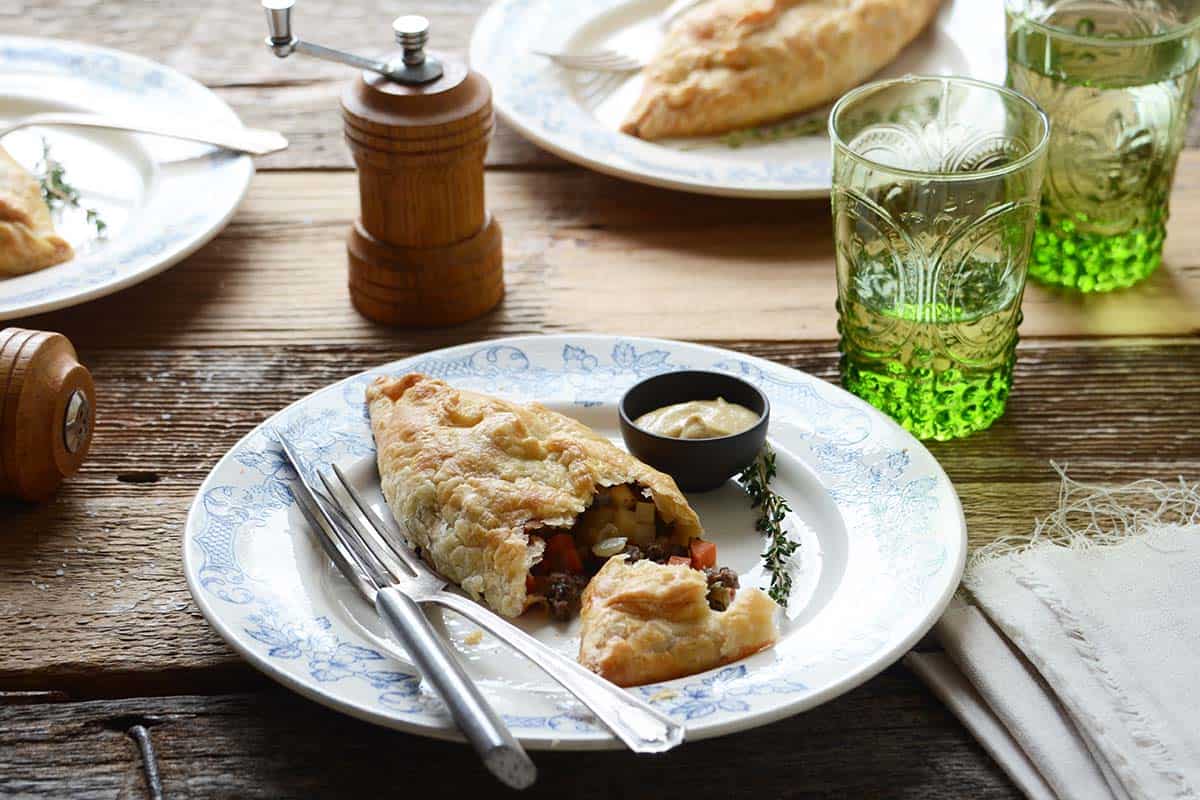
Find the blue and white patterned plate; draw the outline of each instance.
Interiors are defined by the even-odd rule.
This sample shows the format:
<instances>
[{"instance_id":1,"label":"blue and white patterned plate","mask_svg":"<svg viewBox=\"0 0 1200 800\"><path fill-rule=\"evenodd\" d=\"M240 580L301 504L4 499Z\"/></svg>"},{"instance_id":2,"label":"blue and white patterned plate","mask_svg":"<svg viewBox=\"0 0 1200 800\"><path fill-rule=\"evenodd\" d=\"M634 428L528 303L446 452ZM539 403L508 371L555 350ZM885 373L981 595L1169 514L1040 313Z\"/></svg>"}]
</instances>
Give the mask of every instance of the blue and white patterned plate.
<instances>
[{"instance_id":1,"label":"blue and white patterned plate","mask_svg":"<svg viewBox=\"0 0 1200 800\"><path fill-rule=\"evenodd\" d=\"M604 76L565 70L532 53L531 49L581 51L612 47L639 54L652 53L661 34L656 19L671 0L595 0L569 4L554 0L496 0L481 17L470 42L470 63L491 81L497 112L520 133L548 151L598 171L657 186L716 195L777 198L826 197L830 188L830 144L826 135L804 135L806 125L793 122L740 132L732 136L646 142L619 132L620 123L640 92L642 78L635 76L615 87L602 83ZM880 73L880 78L910 74L955 74L1002 83L1005 73L1003 4L973 0L943 0L942 10L926 31ZM805 118L823 128L818 112Z\"/></svg>"},{"instance_id":2,"label":"blue and white patterned plate","mask_svg":"<svg viewBox=\"0 0 1200 800\"><path fill-rule=\"evenodd\" d=\"M793 566L795 585L777 646L730 666L635 690L685 722L690 740L752 727L808 709L855 687L897 659L923 635L942 611L960 580L966 545L964 517L952 485L929 452L889 419L841 389L801 372L734 352L674 341L563 334L503 339L427 353L354 376L293 403L246 436L213 468L191 507L184 536L184 568L194 600L215 629L254 666L307 697L365 720L438 738L457 738L437 698L426 691L401 650L386 637L373 614L310 541L286 484L293 475L272 438L282 430L313 463L338 462L384 514L362 392L374 375L420 371L469 388L524 401L537 400L583 421L618 441L616 403L625 389L647 375L688 367L733 372L761 386L772 401L771 439L781 467L774 486L790 500L789 534L801 542ZM582 708L532 666L450 614L440 623L491 700L528 747L592 749L617 746ZM761 541L745 496L732 482L720 490L690 497L723 562L739 571L744 585L762 584ZM531 613L521 624L548 644L575 655L577 623L565 627Z\"/></svg>"},{"instance_id":3,"label":"blue and white patterned plate","mask_svg":"<svg viewBox=\"0 0 1200 800\"><path fill-rule=\"evenodd\" d=\"M81 191L81 206L98 210L108 226L103 239L97 237L81 211L66 211L56 222L60 233L77 249L73 260L32 274L0 280L0 319L24 316L74 305L134 285L178 262L215 236L227 223L247 189L254 170L251 159L205 146L154 137L79 128L22 129L4 138L3 145L20 163L33 170L41 157L43 138L50 145L52 156L64 164L68 181ZM237 126L242 123L224 102L202 85L174 70L128 53L58 40L0 36L0 122L44 111L93 111L119 116L148 117L182 123L192 120Z\"/></svg>"}]
</instances>

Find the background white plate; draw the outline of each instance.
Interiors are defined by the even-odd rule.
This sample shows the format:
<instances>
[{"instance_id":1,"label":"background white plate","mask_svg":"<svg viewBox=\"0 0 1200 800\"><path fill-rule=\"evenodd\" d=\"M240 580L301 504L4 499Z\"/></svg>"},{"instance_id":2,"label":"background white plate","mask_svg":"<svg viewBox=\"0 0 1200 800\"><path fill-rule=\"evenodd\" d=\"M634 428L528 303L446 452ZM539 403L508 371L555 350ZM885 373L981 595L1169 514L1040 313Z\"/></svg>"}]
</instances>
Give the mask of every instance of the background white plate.
<instances>
[{"instance_id":1,"label":"background white plate","mask_svg":"<svg viewBox=\"0 0 1200 800\"><path fill-rule=\"evenodd\" d=\"M97 239L81 213L67 211L57 223L60 232L77 250L71 261L28 275L0 280L0 320L71 306L136 284L178 262L215 236L229 220L248 187L254 170L250 157L195 144L141 135L66 127L21 129L0 142L22 164L32 170L40 159L42 137L49 142L53 156L65 166L68 182L82 191L81 206L96 208L108 225L105 238ZM44 111L83 111L157 118L184 125L190 120L241 126L237 116L221 99L197 82L164 66L124 52L57 40L0 36L0 122Z\"/></svg>"},{"instance_id":2,"label":"background white plate","mask_svg":"<svg viewBox=\"0 0 1200 800\"><path fill-rule=\"evenodd\" d=\"M362 392L374 375L420 371L462 386L521 400L536 400L578 418L618 441L616 403L625 389L647 375L684 368L716 369L737 373L766 390L772 404L771 437L781 471L775 485L793 505L788 531L800 541L791 608L777 646L730 666L635 690L685 722L691 740L752 727L807 709L849 690L896 660L933 624L959 583L966 547L965 526L956 493L932 455L890 419L838 388L795 370L726 350L661 340L583 335L524 337L460 346L396 362L323 389L281 411L238 443L215 467L200 489L188 516L183 543L185 572L194 599L214 628L257 668L313 700L379 724L441 738L458 738L439 701L423 688L401 650L388 639L373 614L310 541L286 484L293 476L272 436L279 429L297 444L309 463L342 463L383 512ZM595 749L617 744L572 699L531 666L489 638L470 645L472 627L448 615L443 625L472 673L522 742L537 748ZM689 496L725 564L737 569L746 585L759 583L762 541L743 492L730 484L715 492ZM544 642L575 655L576 631L533 614L519 622Z\"/></svg>"},{"instance_id":3,"label":"background white plate","mask_svg":"<svg viewBox=\"0 0 1200 800\"><path fill-rule=\"evenodd\" d=\"M530 52L531 48L587 50L613 45L631 52L651 52L658 32L654 19L671 0L593 0L587 3L563 3L552 0L498 0L483 14L472 35L470 63L493 83L495 109L509 124L535 143L560 156L599 171L658 186L715 195L786 198L826 196L830 188L830 147L827 135L788 137L772 142L745 141L735 148L718 137L650 143L618 132L620 122L640 91L640 76L636 75L598 104L587 98L596 74L567 71ZM962 75L1002 83L1005 75L1003 3L977 0L946 0L930 27L876 77L916 74Z\"/></svg>"}]
</instances>

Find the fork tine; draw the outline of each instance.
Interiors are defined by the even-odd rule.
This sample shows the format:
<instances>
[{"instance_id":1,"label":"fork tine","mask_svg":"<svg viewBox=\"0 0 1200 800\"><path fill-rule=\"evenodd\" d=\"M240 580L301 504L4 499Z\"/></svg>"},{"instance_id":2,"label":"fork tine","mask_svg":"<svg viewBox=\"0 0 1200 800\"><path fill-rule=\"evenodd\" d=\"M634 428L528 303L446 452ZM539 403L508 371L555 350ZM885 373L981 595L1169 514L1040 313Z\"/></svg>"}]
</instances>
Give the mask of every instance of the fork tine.
<instances>
[{"instance_id":1,"label":"fork tine","mask_svg":"<svg viewBox=\"0 0 1200 800\"><path fill-rule=\"evenodd\" d=\"M356 562L353 555L345 551L336 536L330 530L316 507L316 502L301 481L292 481L290 486L298 507L308 523L311 535L344 576L354 584L357 590L372 602L375 589L364 576L364 572Z\"/></svg>"},{"instance_id":2,"label":"fork tine","mask_svg":"<svg viewBox=\"0 0 1200 800\"><path fill-rule=\"evenodd\" d=\"M337 464L331 464L332 468L341 488L352 501L362 521L366 523L361 532L375 543L378 549L402 563L414 574L419 575L429 573L430 569L411 548L395 536L387 535L388 527L374 512Z\"/></svg>"},{"instance_id":3,"label":"fork tine","mask_svg":"<svg viewBox=\"0 0 1200 800\"><path fill-rule=\"evenodd\" d=\"M622 54L613 52L606 52L602 54L593 54L586 56L564 56L559 58L559 62L577 68L607 71L626 71L638 68L638 63L631 58Z\"/></svg>"},{"instance_id":4,"label":"fork tine","mask_svg":"<svg viewBox=\"0 0 1200 800\"><path fill-rule=\"evenodd\" d=\"M624 72L640 69L642 65L639 59L620 51L609 49L604 49L583 53L565 53L537 50L532 52L543 56L569 69Z\"/></svg>"},{"instance_id":5,"label":"fork tine","mask_svg":"<svg viewBox=\"0 0 1200 800\"><path fill-rule=\"evenodd\" d=\"M304 473L301 460L291 443L277 430L276 435L285 455L291 463L298 476L297 485L303 490L296 496L306 501L303 510L307 512L306 516L311 516L310 523L315 519L319 523L323 521L325 525L318 525L321 533L335 541L356 568L355 573L364 576L376 589L393 583L388 574L388 570L375 559L367 548L357 541L356 537L347 533L348 526L340 509L309 482Z\"/></svg>"},{"instance_id":6,"label":"fork tine","mask_svg":"<svg viewBox=\"0 0 1200 800\"><path fill-rule=\"evenodd\" d=\"M580 93L582 97L593 110L624 82L625 78L620 73L600 73L602 77L586 84Z\"/></svg>"},{"instance_id":7,"label":"fork tine","mask_svg":"<svg viewBox=\"0 0 1200 800\"><path fill-rule=\"evenodd\" d=\"M344 483L340 488L321 470L318 474L339 512L339 516L348 528L347 534L355 538L355 547L383 571L391 576L394 583L414 574L393 556L389 548L382 547L378 536L369 526L362 523L360 510L356 508L354 503L339 496L344 493ZM345 480L339 477L338 481Z\"/></svg>"}]
</instances>

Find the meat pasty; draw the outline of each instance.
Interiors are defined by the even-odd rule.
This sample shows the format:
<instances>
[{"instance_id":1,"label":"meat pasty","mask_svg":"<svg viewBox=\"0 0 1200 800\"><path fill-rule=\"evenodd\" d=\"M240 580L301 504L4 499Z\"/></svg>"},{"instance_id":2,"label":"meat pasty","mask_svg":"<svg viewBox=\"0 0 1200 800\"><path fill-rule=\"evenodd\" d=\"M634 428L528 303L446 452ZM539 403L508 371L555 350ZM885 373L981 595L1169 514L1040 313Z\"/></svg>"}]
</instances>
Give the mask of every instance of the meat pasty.
<instances>
[{"instance_id":1,"label":"meat pasty","mask_svg":"<svg viewBox=\"0 0 1200 800\"><path fill-rule=\"evenodd\" d=\"M621 127L624 132L646 139L713 134L776 120L827 103L862 82L891 61L927 24L941 0L709 0L681 16L668 32L662 46L644 71L644 90Z\"/></svg>"},{"instance_id":2,"label":"meat pasty","mask_svg":"<svg viewBox=\"0 0 1200 800\"><path fill-rule=\"evenodd\" d=\"M378 378L366 391L384 497L405 536L438 571L501 614L513 618L534 604L546 604L556 616L565 618L577 612L583 587L609 556L623 552L646 558L691 560L694 548L703 562L715 558L715 547L701 539L702 525L671 477L642 463L584 425L535 403L523 405L455 388L424 375L410 374L397 378Z\"/></svg>"}]
</instances>

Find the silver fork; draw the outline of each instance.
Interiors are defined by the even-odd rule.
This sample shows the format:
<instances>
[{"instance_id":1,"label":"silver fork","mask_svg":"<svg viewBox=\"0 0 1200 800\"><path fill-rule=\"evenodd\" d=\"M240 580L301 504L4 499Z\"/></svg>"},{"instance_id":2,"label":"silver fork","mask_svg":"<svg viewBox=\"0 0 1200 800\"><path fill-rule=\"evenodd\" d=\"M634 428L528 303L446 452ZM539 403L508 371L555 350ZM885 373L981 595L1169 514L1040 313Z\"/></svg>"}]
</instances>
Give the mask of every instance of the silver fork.
<instances>
[{"instance_id":1,"label":"silver fork","mask_svg":"<svg viewBox=\"0 0 1200 800\"><path fill-rule=\"evenodd\" d=\"M399 531L378 517L337 466L332 464L335 481L318 469L328 500L339 517L338 522L354 533L341 538L352 539L385 569L391 579L387 591L394 590L422 604L436 605L462 615L526 657L588 708L607 728L633 751L639 753L666 752L683 742L685 733L682 725L649 704L559 653L483 606L459 594L446 590L447 580L426 564L405 544ZM288 457L301 473L294 452Z\"/></svg>"},{"instance_id":2,"label":"silver fork","mask_svg":"<svg viewBox=\"0 0 1200 800\"><path fill-rule=\"evenodd\" d=\"M449 710L457 726L471 743L489 771L507 785L517 789L528 788L536 779L536 767L450 651L448 645L435 633L423 611L409 594L392 585L388 569L365 542L355 537L356 529L345 525L345 518L338 504L308 482L301 463L290 444L280 435L279 441L300 478L289 485L315 539L347 579L370 602L415 663L423 678L433 686ZM328 491L330 485L324 475L318 472Z\"/></svg>"},{"instance_id":3,"label":"silver fork","mask_svg":"<svg viewBox=\"0 0 1200 800\"><path fill-rule=\"evenodd\" d=\"M583 52L569 52L532 49L533 53L546 57L566 69L606 72L627 72L638 71L646 66L646 59L617 48L604 48ZM664 32L678 16L697 4L701 0L676 0L657 17L657 23L660 30Z\"/></svg>"}]
</instances>

